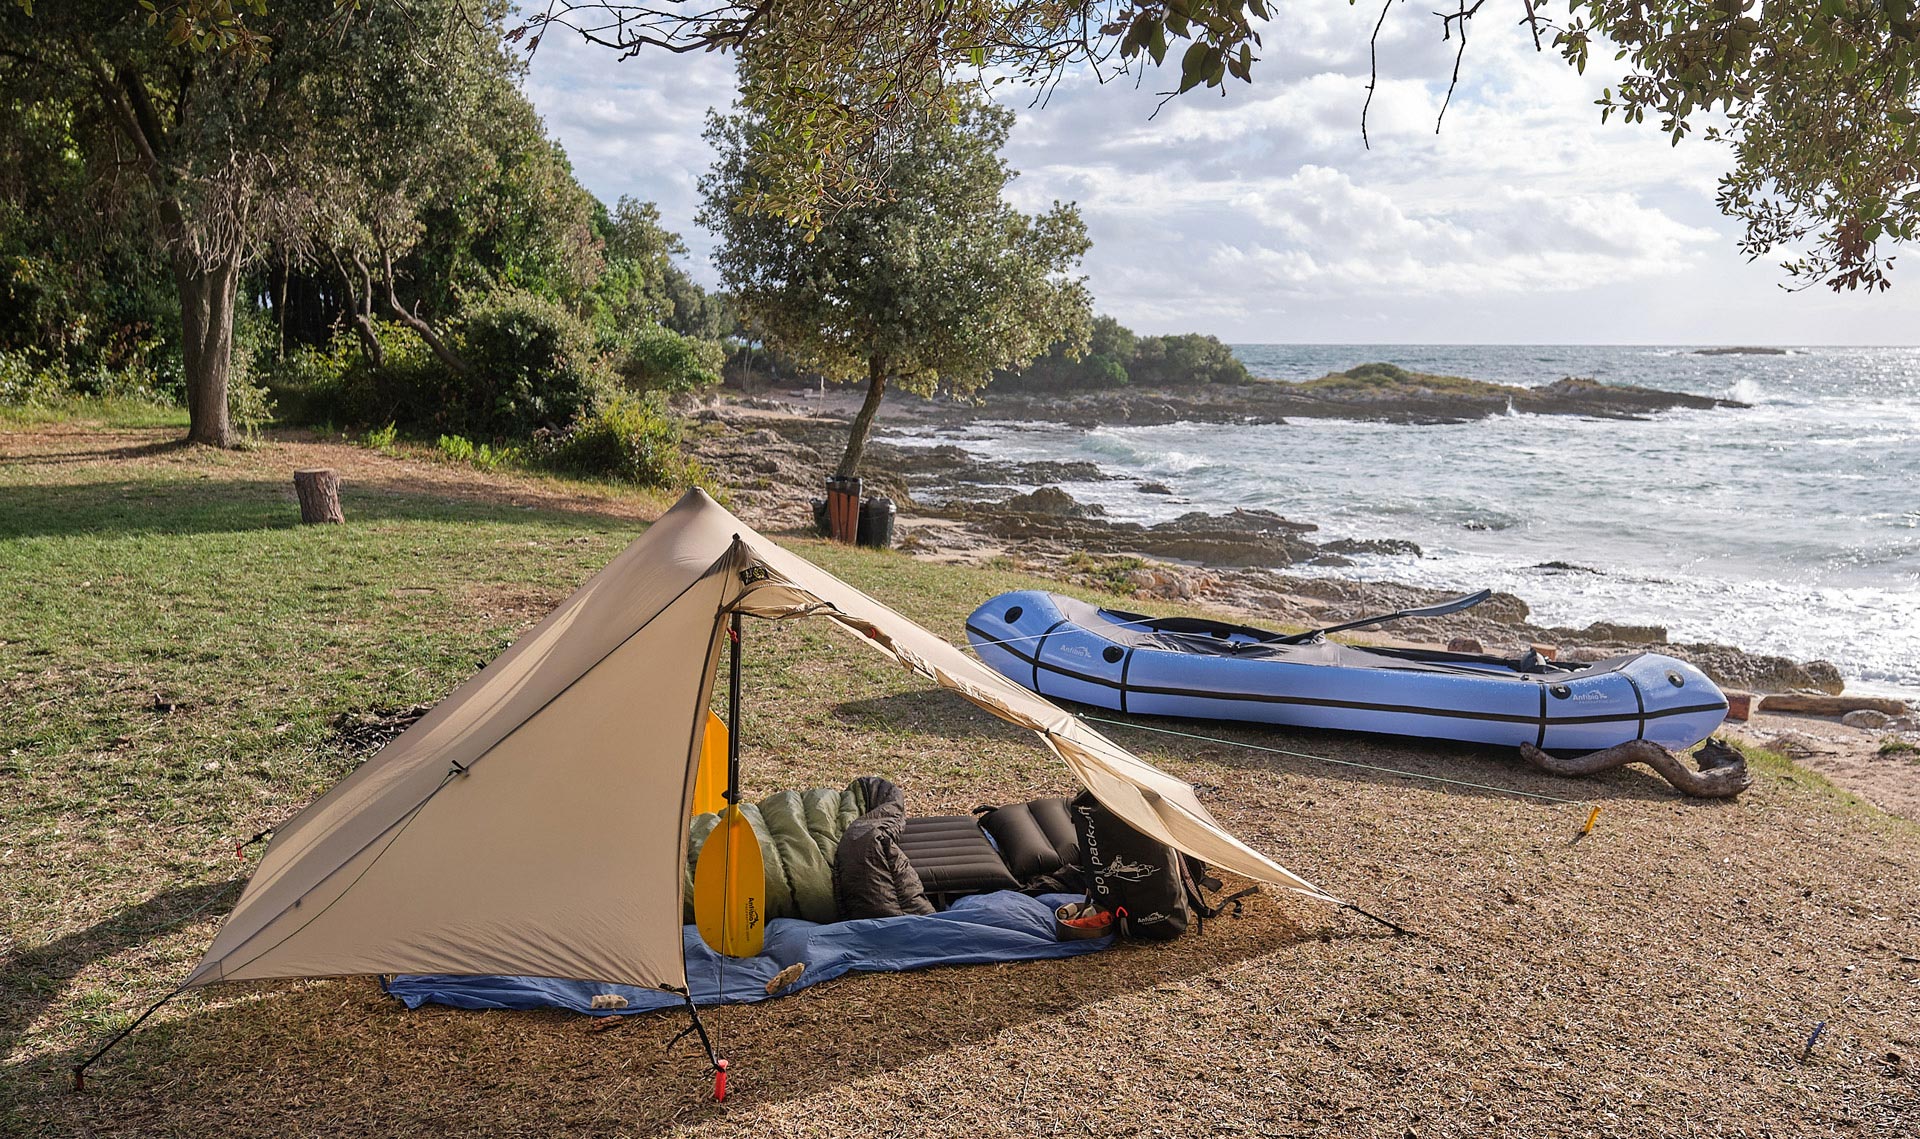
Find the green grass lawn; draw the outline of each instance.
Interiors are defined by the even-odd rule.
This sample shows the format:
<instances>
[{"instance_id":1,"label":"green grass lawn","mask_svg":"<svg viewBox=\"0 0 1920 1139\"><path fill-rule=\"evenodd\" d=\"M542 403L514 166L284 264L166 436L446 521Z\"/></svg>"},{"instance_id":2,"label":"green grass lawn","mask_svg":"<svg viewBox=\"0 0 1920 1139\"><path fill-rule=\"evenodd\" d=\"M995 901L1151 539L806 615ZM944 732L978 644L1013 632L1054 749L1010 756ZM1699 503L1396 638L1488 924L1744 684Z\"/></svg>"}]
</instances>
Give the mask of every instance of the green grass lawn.
<instances>
[{"instance_id":1,"label":"green grass lawn","mask_svg":"<svg viewBox=\"0 0 1920 1139\"><path fill-rule=\"evenodd\" d=\"M1587 809L1117 729L1114 737L1194 782L1228 825L1293 869L1421 928L1429 939L1404 942L1299 900L1259 901L1198 937L1063 962L847 978L766 1005L713 1011L707 1019L740 1062L736 1100L715 1108L673 1017L641 1017L603 1033L568 1015L401 1011L365 979L216 987L173 1004L100 1066L93 1092L68 1093L66 1067L187 975L249 871L232 844L290 816L364 757L341 742L335 719L431 703L461 682L633 539L666 500L284 438L235 454L175 447L165 431L103 430L0 435L0 1135L418 1134L985 1135L1105 1133L1666 1134L1676 1119L1729 1133L1769 1117L1786 1133L1896 1134L1915 1119L1920 984L1899 954L1920 952L1920 833L1773 759L1738 803L1685 802L1644 771L1575 782L1540 774L1493 750L1215 726L1207 734L1605 805L1599 828L1573 843ZM749 625L745 771L750 795L879 773L902 781L914 813L941 813L1068 790L1067 772L1030 737L919 681L817 621ZM785 536L784 543L951 639L982 598L1035 581L1014 572L946 566ZM288 471L325 462L345 471L347 526L298 527ZM1797 1047L1816 1020L1831 1022L1817 1059L1801 1065Z\"/></svg>"}]
</instances>

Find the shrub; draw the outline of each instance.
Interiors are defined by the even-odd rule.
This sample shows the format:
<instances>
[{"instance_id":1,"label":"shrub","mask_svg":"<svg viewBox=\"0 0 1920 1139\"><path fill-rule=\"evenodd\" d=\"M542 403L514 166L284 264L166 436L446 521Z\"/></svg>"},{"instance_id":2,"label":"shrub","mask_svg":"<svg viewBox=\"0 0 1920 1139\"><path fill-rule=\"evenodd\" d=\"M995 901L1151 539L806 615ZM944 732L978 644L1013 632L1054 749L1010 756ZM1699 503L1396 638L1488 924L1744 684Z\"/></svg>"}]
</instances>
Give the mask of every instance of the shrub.
<instances>
[{"instance_id":1,"label":"shrub","mask_svg":"<svg viewBox=\"0 0 1920 1139\"><path fill-rule=\"evenodd\" d=\"M641 397L621 393L584 414L562 432L541 432L535 436L533 456L544 465L566 473L613 478L648 486L709 485L712 477L699 462L684 455L682 425L666 411L663 398L657 394Z\"/></svg>"},{"instance_id":2,"label":"shrub","mask_svg":"<svg viewBox=\"0 0 1920 1139\"><path fill-rule=\"evenodd\" d=\"M442 456L450 461L470 464L486 470L492 470L516 463L521 455L520 449L511 447L493 447L485 443L476 445L462 436L444 434L439 437L437 445Z\"/></svg>"},{"instance_id":3,"label":"shrub","mask_svg":"<svg viewBox=\"0 0 1920 1139\"><path fill-rule=\"evenodd\" d=\"M31 351L0 353L0 404L17 405L38 404L72 395L69 379L62 367L49 365L44 354Z\"/></svg>"},{"instance_id":4,"label":"shrub","mask_svg":"<svg viewBox=\"0 0 1920 1139\"><path fill-rule=\"evenodd\" d=\"M19 352L0 352L0 405L40 405L63 404L75 400L123 401L165 407L178 407L180 391L142 356L116 367L97 362L77 369L35 348Z\"/></svg>"},{"instance_id":5,"label":"shrub","mask_svg":"<svg viewBox=\"0 0 1920 1139\"><path fill-rule=\"evenodd\" d=\"M270 325L254 310L244 309L236 318L227 386L227 406L230 423L246 437L252 438L274 417L275 401L261 382L256 370L256 361L267 358Z\"/></svg>"},{"instance_id":6,"label":"shrub","mask_svg":"<svg viewBox=\"0 0 1920 1139\"><path fill-rule=\"evenodd\" d=\"M274 419L276 404L269 391L256 381L249 368L236 368L228 374L227 401L230 422L249 438L256 436L259 429Z\"/></svg>"},{"instance_id":7,"label":"shrub","mask_svg":"<svg viewBox=\"0 0 1920 1139\"><path fill-rule=\"evenodd\" d=\"M1235 384L1251 382L1251 375L1226 345L1213 336L1191 333L1175 335L1139 338L1128 370L1135 383L1146 386L1178 386L1198 384Z\"/></svg>"},{"instance_id":8,"label":"shrub","mask_svg":"<svg viewBox=\"0 0 1920 1139\"><path fill-rule=\"evenodd\" d=\"M458 402L464 413L461 423L448 424L472 436L491 438L527 438L540 428L556 428L571 423L585 413L610 377L586 324L554 302L519 289L503 287L469 310L458 331L459 352L471 371L459 383Z\"/></svg>"},{"instance_id":9,"label":"shrub","mask_svg":"<svg viewBox=\"0 0 1920 1139\"><path fill-rule=\"evenodd\" d=\"M394 447L397 436L397 427L395 423L390 422L383 427L371 430L365 433L362 440L363 444L369 448L384 452L391 452Z\"/></svg>"},{"instance_id":10,"label":"shrub","mask_svg":"<svg viewBox=\"0 0 1920 1139\"><path fill-rule=\"evenodd\" d=\"M474 459L476 451L472 442L461 436L451 436L443 434L439 437L437 445L442 457L455 462L470 462Z\"/></svg>"},{"instance_id":11,"label":"shrub","mask_svg":"<svg viewBox=\"0 0 1920 1139\"><path fill-rule=\"evenodd\" d=\"M625 338L620 348L617 372L626 385L638 392L682 393L718 385L725 362L725 350L719 342L684 336L669 329L657 326L642 329Z\"/></svg>"},{"instance_id":12,"label":"shrub","mask_svg":"<svg viewBox=\"0 0 1920 1139\"><path fill-rule=\"evenodd\" d=\"M334 422L354 426L394 424L408 431L463 430L465 417L457 377L431 351L415 331L393 322L376 322L375 330L384 363L374 368L357 334L342 328L323 347L300 346L264 372L265 385L291 422L306 423Z\"/></svg>"}]
</instances>

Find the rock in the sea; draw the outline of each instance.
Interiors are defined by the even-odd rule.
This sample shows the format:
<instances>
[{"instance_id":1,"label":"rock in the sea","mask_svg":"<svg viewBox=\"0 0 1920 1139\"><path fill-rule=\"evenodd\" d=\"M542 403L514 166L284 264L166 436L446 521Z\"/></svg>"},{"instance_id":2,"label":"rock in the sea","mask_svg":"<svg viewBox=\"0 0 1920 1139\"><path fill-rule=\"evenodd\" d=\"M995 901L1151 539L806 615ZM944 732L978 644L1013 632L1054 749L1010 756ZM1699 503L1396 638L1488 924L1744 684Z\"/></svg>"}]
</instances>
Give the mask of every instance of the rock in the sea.
<instances>
[{"instance_id":1,"label":"rock in the sea","mask_svg":"<svg viewBox=\"0 0 1920 1139\"><path fill-rule=\"evenodd\" d=\"M1004 505L1006 510L1017 513L1048 516L1079 518L1104 514L1103 508L1078 503L1070 494L1056 486L1042 486L1031 493L1016 495L1008 499Z\"/></svg>"},{"instance_id":2,"label":"rock in the sea","mask_svg":"<svg viewBox=\"0 0 1920 1139\"><path fill-rule=\"evenodd\" d=\"M1298 535L1316 529L1312 525L1293 522L1269 511L1237 509L1224 516L1193 512L1149 528L1135 540L1140 551L1151 555L1218 566L1282 566L1312 558L1317 549Z\"/></svg>"},{"instance_id":3,"label":"rock in the sea","mask_svg":"<svg viewBox=\"0 0 1920 1139\"><path fill-rule=\"evenodd\" d=\"M1343 538L1322 544L1320 548L1328 553L1344 555L1369 554L1420 556L1423 550L1412 541L1396 539L1349 539Z\"/></svg>"},{"instance_id":4,"label":"rock in the sea","mask_svg":"<svg viewBox=\"0 0 1920 1139\"><path fill-rule=\"evenodd\" d=\"M1138 485L1138 493L1166 496L1170 496L1174 493L1172 489L1163 484L1152 482L1143 482Z\"/></svg>"},{"instance_id":5,"label":"rock in the sea","mask_svg":"<svg viewBox=\"0 0 1920 1139\"><path fill-rule=\"evenodd\" d=\"M1883 712L1871 709L1859 709L1843 714L1840 718L1842 724L1853 727L1872 730L1884 729L1892 723L1894 718Z\"/></svg>"}]
</instances>

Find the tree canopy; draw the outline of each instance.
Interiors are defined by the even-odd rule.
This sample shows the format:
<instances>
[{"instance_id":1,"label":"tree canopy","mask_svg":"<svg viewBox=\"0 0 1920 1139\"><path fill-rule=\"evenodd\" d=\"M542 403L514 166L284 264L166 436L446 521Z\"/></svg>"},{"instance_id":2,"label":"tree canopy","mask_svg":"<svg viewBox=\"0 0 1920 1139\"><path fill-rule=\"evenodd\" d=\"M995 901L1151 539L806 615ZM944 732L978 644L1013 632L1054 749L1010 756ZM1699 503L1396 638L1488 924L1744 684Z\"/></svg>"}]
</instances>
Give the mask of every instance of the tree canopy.
<instances>
[{"instance_id":1,"label":"tree canopy","mask_svg":"<svg viewBox=\"0 0 1920 1139\"><path fill-rule=\"evenodd\" d=\"M1566 60L1584 69L1592 52L1612 47L1632 71L1599 101L1603 116L1636 121L1655 118L1676 144L1691 134L1729 145L1734 163L1719 182L1718 206L1745 226L1740 248L1753 257L1786 250L1788 274L1801 285L1823 283L1836 290L1888 288L1893 259L1880 246L1912 241L1920 229L1920 15L1914 0L1814 0L1804 3L1759 3L1754 0L1569 0L1569 22L1550 30Z\"/></svg>"},{"instance_id":2,"label":"tree canopy","mask_svg":"<svg viewBox=\"0 0 1920 1139\"><path fill-rule=\"evenodd\" d=\"M972 100L961 104L954 119L919 119L886 172L886 197L841 209L813 228L739 206L754 197L767 142L760 117L746 113L713 118L708 131L719 157L702 187L707 200L700 219L721 237L716 264L743 317L780 351L833 380L867 380L867 398L854 424L838 473L854 474L883 393L890 383L923 395L940 387L966 394L989 382L995 371L1023 366L1059 339L1083 347L1091 314L1083 281L1068 275L1089 245L1077 209L1060 203L1034 217L1006 205L1001 194L1014 175L998 154L1014 118L1007 110Z\"/></svg>"},{"instance_id":3,"label":"tree canopy","mask_svg":"<svg viewBox=\"0 0 1920 1139\"><path fill-rule=\"evenodd\" d=\"M715 383L728 314L672 261L686 251L649 204L623 200L610 212L585 191L520 87L526 56L505 43L506 0L189 0L143 7L128 0L84 0L32 7L17 0L0 9L0 310L0 349L66 369L171 367L187 397L194 440L228 441L227 402L249 391L246 363L271 371L291 346L324 350L326 367L352 394L325 414L376 414L498 437L535 425L560 427L589 398L592 378L617 373L648 389ZM344 327L358 340L358 366L332 338ZM529 377L551 373L560 392L548 398Z\"/></svg>"},{"instance_id":4,"label":"tree canopy","mask_svg":"<svg viewBox=\"0 0 1920 1139\"><path fill-rule=\"evenodd\" d=\"M173 278L192 439L223 446L231 440L227 403L236 304L244 271L275 245L356 259L369 283L373 256L404 255L418 237L417 208L424 189L444 179L460 148L445 137L489 90L468 72L507 66L496 27L505 7L476 0L416 0L408 5L356 5L320 0L193 0L144 7L119 0L65 0L35 7L21 2L0 10L0 87L14 104L34 99L60 126L79 188L108 215L142 216Z\"/></svg>"}]
</instances>

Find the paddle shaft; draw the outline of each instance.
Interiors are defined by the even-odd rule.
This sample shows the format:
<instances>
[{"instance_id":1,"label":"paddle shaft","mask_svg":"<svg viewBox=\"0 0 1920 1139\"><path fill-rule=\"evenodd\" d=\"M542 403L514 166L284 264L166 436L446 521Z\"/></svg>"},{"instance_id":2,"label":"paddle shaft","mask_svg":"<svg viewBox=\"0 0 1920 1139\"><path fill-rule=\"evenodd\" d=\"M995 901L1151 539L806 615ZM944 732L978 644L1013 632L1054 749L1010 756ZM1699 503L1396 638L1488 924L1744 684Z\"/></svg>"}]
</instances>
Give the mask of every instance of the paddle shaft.
<instances>
[{"instance_id":1,"label":"paddle shaft","mask_svg":"<svg viewBox=\"0 0 1920 1139\"><path fill-rule=\"evenodd\" d=\"M1370 617L1322 628L1280 639L1281 644L1304 644L1333 633L1348 631L1402 619L1445 615L1461 611L1479 604L1492 596L1492 589L1485 589L1432 606L1408 609L1378 616Z\"/></svg>"}]
</instances>

